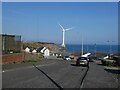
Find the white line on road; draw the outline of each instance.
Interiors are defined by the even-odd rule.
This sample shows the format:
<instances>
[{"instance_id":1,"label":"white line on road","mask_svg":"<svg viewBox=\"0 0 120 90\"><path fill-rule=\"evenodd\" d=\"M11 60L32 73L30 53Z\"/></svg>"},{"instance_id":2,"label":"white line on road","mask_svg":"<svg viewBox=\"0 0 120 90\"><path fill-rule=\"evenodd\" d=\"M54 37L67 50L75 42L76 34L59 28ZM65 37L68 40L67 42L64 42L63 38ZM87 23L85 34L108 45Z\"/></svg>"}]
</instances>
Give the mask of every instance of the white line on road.
<instances>
[{"instance_id":1,"label":"white line on road","mask_svg":"<svg viewBox=\"0 0 120 90\"><path fill-rule=\"evenodd\" d=\"M4 70L1 72L6 72Z\"/></svg>"},{"instance_id":2,"label":"white line on road","mask_svg":"<svg viewBox=\"0 0 120 90\"><path fill-rule=\"evenodd\" d=\"M84 79L82 83L82 84L80 88L83 88L84 83Z\"/></svg>"},{"instance_id":3,"label":"white line on road","mask_svg":"<svg viewBox=\"0 0 120 90\"><path fill-rule=\"evenodd\" d=\"M18 68L8 70L4 70L1 72L5 72L3 73L8 72L19 70L31 68L34 68L34 66L30 65L32 66L29 66ZM51 65L56 63L57 62L52 62L54 63L40 65L36 65L37 67L41 67Z\"/></svg>"},{"instance_id":4,"label":"white line on road","mask_svg":"<svg viewBox=\"0 0 120 90\"><path fill-rule=\"evenodd\" d=\"M36 67L39 67L51 65L56 63L57 62L53 62L53 63L41 65L36 65ZM34 67L34 66L33 65L33 67Z\"/></svg>"}]
</instances>

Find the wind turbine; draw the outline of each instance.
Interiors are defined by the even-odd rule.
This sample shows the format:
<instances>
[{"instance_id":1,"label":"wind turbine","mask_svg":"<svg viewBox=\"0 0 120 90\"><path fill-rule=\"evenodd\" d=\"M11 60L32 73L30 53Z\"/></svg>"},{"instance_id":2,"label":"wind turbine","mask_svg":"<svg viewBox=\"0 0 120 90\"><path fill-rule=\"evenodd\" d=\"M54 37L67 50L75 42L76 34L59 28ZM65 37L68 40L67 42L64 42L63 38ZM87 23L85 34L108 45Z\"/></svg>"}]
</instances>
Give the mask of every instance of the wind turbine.
<instances>
[{"instance_id":1,"label":"wind turbine","mask_svg":"<svg viewBox=\"0 0 120 90\"><path fill-rule=\"evenodd\" d=\"M62 33L63 31L62 36L62 47L65 47L65 32L71 30L73 28L70 28L64 29L62 25L59 24L62 29Z\"/></svg>"}]
</instances>

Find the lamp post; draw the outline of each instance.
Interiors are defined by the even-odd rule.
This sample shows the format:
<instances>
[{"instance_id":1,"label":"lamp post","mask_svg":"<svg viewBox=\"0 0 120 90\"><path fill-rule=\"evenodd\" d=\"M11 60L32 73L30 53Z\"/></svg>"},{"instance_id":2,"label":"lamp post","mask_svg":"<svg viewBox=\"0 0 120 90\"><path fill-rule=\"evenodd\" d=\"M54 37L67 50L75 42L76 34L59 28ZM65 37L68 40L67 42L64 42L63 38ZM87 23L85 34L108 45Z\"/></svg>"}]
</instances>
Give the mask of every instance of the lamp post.
<instances>
[{"instance_id":1,"label":"lamp post","mask_svg":"<svg viewBox=\"0 0 120 90\"><path fill-rule=\"evenodd\" d=\"M83 35L82 37L82 56L83 54Z\"/></svg>"},{"instance_id":2,"label":"lamp post","mask_svg":"<svg viewBox=\"0 0 120 90\"><path fill-rule=\"evenodd\" d=\"M112 45L113 44L115 41L112 41ZM112 46L111 47L111 53L112 51Z\"/></svg>"},{"instance_id":3,"label":"lamp post","mask_svg":"<svg viewBox=\"0 0 120 90\"><path fill-rule=\"evenodd\" d=\"M87 53L88 51L88 43L86 47L87 49Z\"/></svg>"},{"instance_id":4,"label":"lamp post","mask_svg":"<svg viewBox=\"0 0 120 90\"><path fill-rule=\"evenodd\" d=\"M109 48L109 57L111 53L111 47L109 39L107 42L108 42Z\"/></svg>"},{"instance_id":5,"label":"lamp post","mask_svg":"<svg viewBox=\"0 0 120 90\"><path fill-rule=\"evenodd\" d=\"M111 40L110 42L108 39L107 43L108 41L109 49L109 55L111 59L111 51L112 47L111 46L111 42L110 44ZM115 41L112 41L112 43L113 42Z\"/></svg>"},{"instance_id":6,"label":"lamp post","mask_svg":"<svg viewBox=\"0 0 120 90\"><path fill-rule=\"evenodd\" d=\"M94 44L95 50L95 58L96 56L96 43Z\"/></svg>"}]
</instances>

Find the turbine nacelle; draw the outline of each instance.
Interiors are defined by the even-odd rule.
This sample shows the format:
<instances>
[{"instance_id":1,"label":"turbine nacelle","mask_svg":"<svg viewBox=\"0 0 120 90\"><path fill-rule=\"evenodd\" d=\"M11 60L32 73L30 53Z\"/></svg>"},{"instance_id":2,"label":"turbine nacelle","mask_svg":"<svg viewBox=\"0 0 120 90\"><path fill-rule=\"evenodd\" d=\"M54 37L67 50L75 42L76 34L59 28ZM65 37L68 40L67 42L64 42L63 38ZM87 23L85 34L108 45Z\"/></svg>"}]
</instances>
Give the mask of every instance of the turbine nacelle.
<instances>
[{"instance_id":1,"label":"turbine nacelle","mask_svg":"<svg viewBox=\"0 0 120 90\"><path fill-rule=\"evenodd\" d=\"M68 31L72 29L73 29L73 27L65 29L63 27L61 24L59 24L62 29L63 32Z\"/></svg>"}]
</instances>

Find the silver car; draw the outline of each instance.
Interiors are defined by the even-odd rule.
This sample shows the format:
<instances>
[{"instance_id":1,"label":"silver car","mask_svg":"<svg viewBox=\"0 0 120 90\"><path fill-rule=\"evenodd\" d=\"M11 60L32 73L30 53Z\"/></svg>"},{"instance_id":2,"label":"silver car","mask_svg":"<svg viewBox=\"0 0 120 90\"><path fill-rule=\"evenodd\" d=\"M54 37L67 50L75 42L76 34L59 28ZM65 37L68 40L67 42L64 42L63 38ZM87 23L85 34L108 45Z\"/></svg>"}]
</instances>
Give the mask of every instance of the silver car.
<instances>
[{"instance_id":1,"label":"silver car","mask_svg":"<svg viewBox=\"0 0 120 90\"><path fill-rule=\"evenodd\" d=\"M80 65L89 66L89 61L87 57L79 57L76 62L76 65Z\"/></svg>"},{"instance_id":2,"label":"silver car","mask_svg":"<svg viewBox=\"0 0 120 90\"><path fill-rule=\"evenodd\" d=\"M64 60L70 60L72 59L68 56L64 56Z\"/></svg>"}]
</instances>

